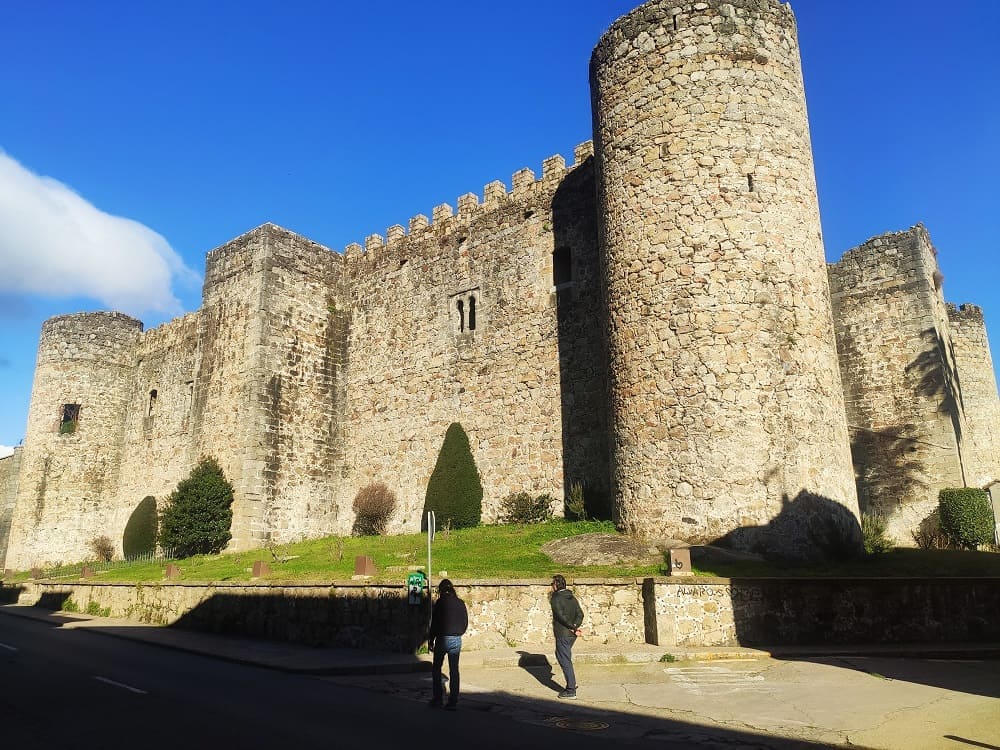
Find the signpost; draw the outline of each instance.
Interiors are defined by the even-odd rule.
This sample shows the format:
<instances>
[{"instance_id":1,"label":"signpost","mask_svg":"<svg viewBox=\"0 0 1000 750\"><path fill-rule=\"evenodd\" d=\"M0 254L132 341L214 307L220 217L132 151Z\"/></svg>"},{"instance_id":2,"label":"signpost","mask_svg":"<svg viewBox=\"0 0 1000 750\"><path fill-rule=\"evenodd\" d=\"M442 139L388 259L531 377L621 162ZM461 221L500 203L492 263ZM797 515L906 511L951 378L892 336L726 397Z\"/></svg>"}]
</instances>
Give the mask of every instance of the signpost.
<instances>
[{"instance_id":1,"label":"signpost","mask_svg":"<svg viewBox=\"0 0 1000 750\"><path fill-rule=\"evenodd\" d=\"M436 527L436 518L433 509L427 512L427 578L428 596L430 599L432 595L431 582L431 577L432 569L431 565L432 561L431 546L435 535Z\"/></svg>"}]
</instances>

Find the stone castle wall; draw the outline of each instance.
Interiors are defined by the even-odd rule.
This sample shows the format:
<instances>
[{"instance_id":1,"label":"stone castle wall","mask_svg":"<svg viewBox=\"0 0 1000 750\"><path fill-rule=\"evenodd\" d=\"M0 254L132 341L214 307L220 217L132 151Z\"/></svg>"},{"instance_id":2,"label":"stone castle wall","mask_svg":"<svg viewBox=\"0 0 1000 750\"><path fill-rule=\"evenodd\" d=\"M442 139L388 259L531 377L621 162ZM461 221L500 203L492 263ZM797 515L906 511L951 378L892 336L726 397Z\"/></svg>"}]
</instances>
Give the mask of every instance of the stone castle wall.
<instances>
[{"instance_id":1,"label":"stone castle wall","mask_svg":"<svg viewBox=\"0 0 1000 750\"><path fill-rule=\"evenodd\" d=\"M338 253L269 223L208 252L201 310L144 333L140 322L114 312L58 317L44 325L20 469L0 463L14 500L7 531L0 503L0 529L9 568L91 558L90 541L106 533L118 546L130 514L147 494L162 502L202 456L215 456L235 489L232 550L351 531L354 496L370 482L385 482L400 499L390 532L417 531L426 489L449 424L463 425L484 484L483 521L495 521L500 500L511 492L549 493L560 500L574 481L585 484L590 514L610 512L621 527L637 535L711 541L798 559L859 551L858 507L884 509L900 543L934 504L938 487L984 482L1000 475L997 396L984 325L972 307L945 308L932 245L923 227L874 239L825 268L794 18L778 0L714 0L681 7L654 0L616 22L595 48L591 69L596 144L581 144L570 167L560 155L513 174L510 191L499 180L433 210ZM64 404L81 405L77 430L59 432Z\"/></svg>"},{"instance_id":2,"label":"stone castle wall","mask_svg":"<svg viewBox=\"0 0 1000 750\"><path fill-rule=\"evenodd\" d=\"M963 455L966 463L966 479L969 486L984 487L1000 480L1000 401L986 329L981 308L969 304L958 307L946 305L951 336L951 348L956 366L959 399L968 433Z\"/></svg>"},{"instance_id":3,"label":"stone castle wall","mask_svg":"<svg viewBox=\"0 0 1000 750\"><path fill-rule=\"evenodd\" d=\"M16 447L12 455L0 459L0 568L2 568L6 555L16 499L16 495L20 473L23 447Z\"/></svg>"},{"instance_id":4,"label":"stone castle wall","mask_svg":"<svg viewBox=\"0 0 1000 750\"><path fill-rule=\"evenodd\" d=\"M616 451L613 475L623 524L632 532L708 542L725 536L732 546L804 558L823 553L828 545L859 548L860 535L825 268L808 125L794 19L788 6L775 1L715 0L682 7L667 1L647 3L616 22L595 48L591 69L600 208L610 311L609 344ZM818 513L828 526L816 540L805 528Z\"/></svg>"},{"instance_id":5,"label":"stone castle wall","mask_svg":"<svg viewBox=\"0 0 1000 750\"><path fill-rule=\"evenodd\" d=\"M935 250L925 229L918 225L910 230L877 237L852 250L829 270L851 442L862 509L881 511L889 521L889 533L902 543L912 543L909 532L936 507L939 488L965 486L962 457L967 429L952 352L950 328L941 290Z\"/></svg>"},{"instance_id":6,"label":"stone castle wall","mask_svg":"<svg viewBox=\"0 0 1000 750\"><path fill-rule=\"evenodd\" d=\"M119 489L114 520L109 526L110 535L121 553L121 533L135 509L146 496L156 496L159 508L181 479L186 477L197 458L192 449L195 439L191 429L195 363L198 346L199 313L192 313L142 333L136 351L135 379L130 392L125 415Z\"/></svg>"},{"instance_id":7,"label":"stone castle wall","mask_svg":"<svg viewBox=\"0 0 1000 750\"><path fill-rule=\"evenodd\" d=\"M42 326L15 508L7 551L8 565L26 567L39 561L68 561L92 558L91 541L110 532L115 516L122 455L125 418L135 376L135 355L142 328L141 322L119 313L88 313L50 318ZM71 429L63 426L66 405L79 405L78 419Z\"/></svg>"},{"instance_id":8,"label":"stone castle wall","mask_svg":"<svg viewBox=\"0 0 1000 750\"><path fill-rule=\"evenodd\" d=\"M593 178L589 143L576 151L577 163L568 171L561 156L546 160L540 180L527 169L514 174L512 192L498 182L486 186L483 201L471 194L459 197L457 214L447 205L436 207L431 225L422 215L411 220L407 236L401 227L390 228L388 245L379 237L370 237L364 254L358 246L347 250L347 274L354 309L350 334L345 441L347 456L341 506L348 508L355 492L370 482L384 481L401 500L393 530L418 530L425 490L449 423L458 422L466 429L484 486L483 520L495 519L498 501L512 491L547 492L561 498L566 481L581 481L597 489L605 477L604 371L599 352L599 299ZM557 288L554 281L554 256L570 266Z\"/></svg>"}]
</instances>

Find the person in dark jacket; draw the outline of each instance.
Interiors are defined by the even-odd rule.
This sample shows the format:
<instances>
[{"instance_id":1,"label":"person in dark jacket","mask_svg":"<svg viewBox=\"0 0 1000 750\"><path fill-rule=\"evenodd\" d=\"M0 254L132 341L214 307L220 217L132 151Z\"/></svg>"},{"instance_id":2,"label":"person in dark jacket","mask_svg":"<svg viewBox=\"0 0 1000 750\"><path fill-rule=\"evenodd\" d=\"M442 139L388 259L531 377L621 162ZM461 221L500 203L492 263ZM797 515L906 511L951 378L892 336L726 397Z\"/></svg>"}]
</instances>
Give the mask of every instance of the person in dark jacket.
<instances>
[{"instance_id":1,"label":"person in dark jacket","mask_svg":"<svg viewBox=\"0 0 1000 750\"><path fill-rule=\"evenodd\" d=\"M468 615L465 603L457 596L453 583L448 579L443 579L438 586L439 597L433 606L428 645L433 654L432 685L432 694L431 707L441 707L443 694L442 677L442 668L445 655L449 657L449 698L445 707L452 710L457 708L460 686L459 661L462 644L462 635L466 632L468 625Z\"/></svg>"},{"instance_id":2,"label":"person in dark jacket","mask_svg":"<svg viewBox=\"0 0 1000 750\"><path fill-rule=\"evenodd\" d=\"M551 585L552 591L550 602L553 618L553 627L556 645L556 658L565 676L566 688L557 695L561 699L577 699L577 684L572 661L572 649L576 639L582 635L581 625L585 616L579 603L567 587L565 577L558 574L553 576Z\"/></svg>"}]
</instances>

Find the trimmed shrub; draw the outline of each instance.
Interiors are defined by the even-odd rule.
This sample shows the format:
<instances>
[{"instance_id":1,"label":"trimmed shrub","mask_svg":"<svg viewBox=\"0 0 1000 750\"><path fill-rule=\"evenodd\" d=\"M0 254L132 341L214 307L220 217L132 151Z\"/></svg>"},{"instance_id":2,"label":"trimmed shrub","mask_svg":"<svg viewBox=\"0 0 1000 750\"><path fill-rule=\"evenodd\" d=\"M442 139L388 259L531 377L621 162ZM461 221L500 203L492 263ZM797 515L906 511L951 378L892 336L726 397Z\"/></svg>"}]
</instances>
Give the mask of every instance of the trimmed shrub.
<instances>
[{"instance_id":1,"label":"trimmed shrub","mask_svg":"<svg viewBox=\"0 0 1000 750\"><path fill-rule=\"evenodd\" d=\"M428 482L420 527L426 531L426 511L434 511L438 528L468 528L479 526L481 519L483 490L479 473L475 464L467 434L460 424L452 423L448 428L434 469Z\"/></svg>"},{"instance_id":2,"label":"trimmed shrub","mask_svg":"<svg viewBox=\"0 0 1000 750\"><path fill-rule=\"evenodd\" d=\"M920 522L916 530L911 532L914 541L920 549L946 549L948 546L948 539L941 529L939 510L936 509Z\"/></svg>"},{"instance_id":3,"label":"trimmed shrub","mask_svg":"<svg viewBox=\"0 0 1000 750\"><path fill-rule=\"evenodd\" d=\"M498 520L500 524L527 524L540 523L550 520L553 516L553 506L556 500L549 494L543 494L533 497L527 492L510 493L501 501L499 509Z\"/></svg>"},{"instance_id":4,"label":"trimmed shrub","mask_svg":"<svg viewBox=\"0 0 1000 750\"><path fill-rule=\"evenodd\" d=\"M355 497L353 503L353 509L355 513L355 519L352 531L352 536L376 536L384 534L389 521L396 506L396 494L383 483L379 482L370 484L360 490Z\"/></svg>"},{"instance_id":5,"label":"trimmed shrub","mask_svg":"<svg viewBox=\"0 0 1000 750\"><path fill-rule=\"evenodd\" d=\"M885 536L887 525L884 516L876 511L861 514L861 528L865 554L880 554L890 551L894 546L891 540Z\"/></svg>"},{"instance_id":6,"label":"trimmed shrub","mask_svg":"<svg viewBox=\"0 0 1000 750\"><path fill-rule=\"evenodd\" d=\"M948 538L952 545L963 549L976 550L979 546L992 543L994 539L994 519L987 492L977 488L949 488L939 491L939 508L941 529Z\"/></svg>"},{"instance_id":7,"label":"trimmed shrub","mask_svg":"<svg viewBox=\"0 0 1000 750\"><path fill-rule=\"evenodd\" d=\"M584 489L582 482L572 482L564 500L565 506L565 513L568 518L572 520L587 520L587 516Z\"/></svg>"},{"instance_id":8,"label":"trimmed shrub","mask_svg":"<svg viewBox=\"0 0 1000 750\"><path fill-rule=\"evenodd\" d=\"M123 553L126 560L134 559L155 552L157 532L157 513L156 500L154 496L146 496L138 505L131 515L123 533Z\"/></svg>"},{"instance_id":9,"label":"trimmed shrub","mask_svg":"<svg viewBox=\"0 0 1000 750\"><path fill-rule=\"evenodd\" d=\"M113 560L114 554L114 544L110 538L104 534L95 538L91 541L90 546L98 560L102 562L109 562Z\"/></svg>"},{"instance_id":10,"label":"trimmed shrub","mask_svg":"<svg viewBox=\"0 0 1000 750\"><path fill-rule=\"evenodd\" d=\"M204 457L185 479L178 484L176 490L170 495L167 506L161 511L159 542L163 547L172 549L177 557L183 558L198 554L208 554L220 552L231 538L233 490L216 460L210 457Z\"/></svg>"}]
</instances>

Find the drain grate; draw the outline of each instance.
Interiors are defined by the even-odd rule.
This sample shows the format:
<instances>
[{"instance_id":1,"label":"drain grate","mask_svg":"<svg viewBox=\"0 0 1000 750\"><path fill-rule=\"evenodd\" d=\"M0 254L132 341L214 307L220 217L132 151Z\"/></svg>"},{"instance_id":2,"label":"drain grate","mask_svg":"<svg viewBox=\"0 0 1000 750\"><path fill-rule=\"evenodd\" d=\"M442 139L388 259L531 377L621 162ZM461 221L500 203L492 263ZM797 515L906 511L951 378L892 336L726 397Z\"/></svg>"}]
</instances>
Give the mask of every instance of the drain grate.
<instances>
[{"instance_id":1,"label":"drain grate","mask_svg":"<svg viewBox=\"0 0 1000 750\"><path fill-rule=\"evenodd\" d=\"M589 720L577 719L559 718L554 721L555 726L564 729L569 729L579 731L599 731L609 728L609 724L604 722Z\"/></svg>"}]
</instances>

